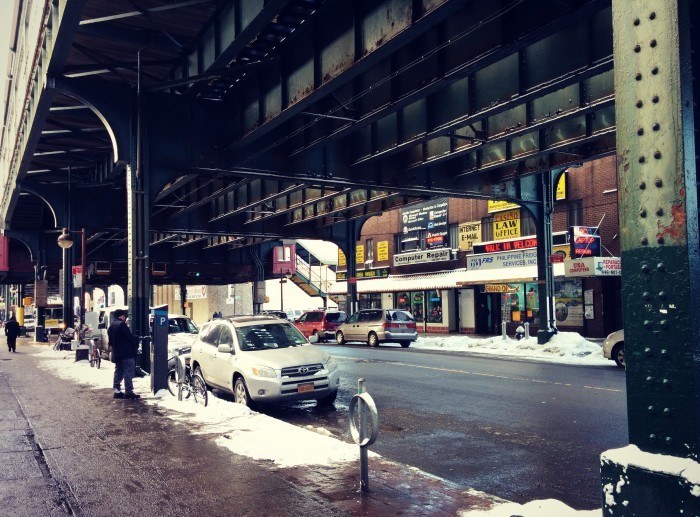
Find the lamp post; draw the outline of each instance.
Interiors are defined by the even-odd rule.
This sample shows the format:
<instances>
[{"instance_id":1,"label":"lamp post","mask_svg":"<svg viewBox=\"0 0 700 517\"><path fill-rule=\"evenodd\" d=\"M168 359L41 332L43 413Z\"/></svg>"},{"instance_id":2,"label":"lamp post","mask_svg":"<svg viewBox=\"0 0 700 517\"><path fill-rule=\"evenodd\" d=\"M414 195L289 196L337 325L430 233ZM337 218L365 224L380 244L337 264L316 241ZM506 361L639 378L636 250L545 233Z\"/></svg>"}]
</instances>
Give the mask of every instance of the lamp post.
<instances>
[{"instance_id":1,"label":"lamp post","mask_svg":"<svg viewBox=\"0 0 700 517\"><path fill-rule=\"evenodd\" d=\"M69 233L81 233L81 275L80 298L80 323L84 325L85 309L85 285L86 263L86 235L84 227L79 231L63 228L63 233L57 238L57 244L64 250L70 249L73 245L73 240ZM64 322L67 316L64 313Z\"/></svg>"},{"instance_id":2,"label":"lamp post","mask_svg":"<svg viewBox=\"0 0 700 517\"><path fill-rule=\"evenodd\" d=\"M280 295L281 299L280 304L280 310L284 312L283 291L284 283L286 283L292 276L292 275L289 269L287 271L284 276L280 278Z\"/></svg>"}]
</instances>

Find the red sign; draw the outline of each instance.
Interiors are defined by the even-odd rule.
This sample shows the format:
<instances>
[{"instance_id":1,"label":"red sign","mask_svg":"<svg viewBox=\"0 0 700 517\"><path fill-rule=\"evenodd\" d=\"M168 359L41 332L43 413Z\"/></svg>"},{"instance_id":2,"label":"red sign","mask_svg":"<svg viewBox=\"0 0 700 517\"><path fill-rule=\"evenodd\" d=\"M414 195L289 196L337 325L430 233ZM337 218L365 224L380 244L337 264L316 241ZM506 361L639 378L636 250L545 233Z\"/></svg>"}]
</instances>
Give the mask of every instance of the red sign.
<instances>
[{"instance_id":1,"label":"red sign","mask_svg":"<svg viewBox=\"0 0 700 517\"><path fill-rule=\"evenodd\" d=\"M81 275L82 273L82 266L80 265L78 266L72 266L72 274L75 275Z\"/></svg>"},{"instance_id":2,"label":"red sign","mask_svg":"<svg viewBox=\"0 0 700 517\"><path fill-rule=\"evenodd\" d=\"M357 278L355 277L351 277L347 279L347 282L351 284L355 284L357 282Z\"/></svg>"},{"instance_id":3,"label":"red sign","mask_svg":"<svg viewBox=\"0 0 700 517\"><path fill-rule=\"evenodd\" d=\"M559 253L555 253L551 255L550 256L550 263L559 263L564 262L564 255Z\"/></svg>"},{"instance_id":4,"label":"red sign","mask_svg":"<svg viewBox=\"0 0 700 517\"><path fill-rule=\"evenodd\" d=\"M493 253L511 251L517 251L525 249L537 248L537 237L526 238L513 240L492 242L485 244L474 244L474 253Z\"/></svg>"}]
</instances>

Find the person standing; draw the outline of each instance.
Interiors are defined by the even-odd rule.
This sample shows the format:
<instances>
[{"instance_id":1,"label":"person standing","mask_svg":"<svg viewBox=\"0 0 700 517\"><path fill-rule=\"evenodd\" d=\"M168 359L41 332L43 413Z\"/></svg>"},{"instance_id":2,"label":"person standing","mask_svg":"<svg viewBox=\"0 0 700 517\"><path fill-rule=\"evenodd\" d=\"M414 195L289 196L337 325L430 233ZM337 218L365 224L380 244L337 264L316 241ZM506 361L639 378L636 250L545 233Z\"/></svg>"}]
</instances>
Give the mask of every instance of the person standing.
<instances>
[{"instance_id":1,"label":"person standing","mask_svg":"<svg viewBox=\"0 0 700 517\"><path fill-rule=\"evenodd\" d=\"M5 325L5 334L7 338L8 350L11 352L16 352L16 339L20 333L20 326L13 314Z\"/></svg>"},{"instance_id":2,"label":"person standing","mask_svg":"<svg viewBox=\"0 0 700 517\"><path fill-rule=\"evenodd\" d=\"M126 323L128 311L119 309L114 311L114 318L108 330L109 345L111 346L115 365L115 370L113 382L114 393L113 398L139 399L140 395L133 393L133 380L135 373L135 365L138 347L138 338L134 336ZM121 391L122 378L124 382L125 392Z\"/></svg>"}]
</instances>

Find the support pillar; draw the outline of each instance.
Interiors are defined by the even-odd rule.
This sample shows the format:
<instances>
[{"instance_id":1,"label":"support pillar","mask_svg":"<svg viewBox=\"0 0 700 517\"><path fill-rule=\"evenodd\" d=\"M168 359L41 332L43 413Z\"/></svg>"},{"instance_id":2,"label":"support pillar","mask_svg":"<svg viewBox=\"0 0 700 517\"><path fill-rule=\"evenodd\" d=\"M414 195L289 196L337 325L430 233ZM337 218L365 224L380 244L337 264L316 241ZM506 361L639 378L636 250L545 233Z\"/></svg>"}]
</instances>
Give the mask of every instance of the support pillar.
<instances>
[{"instance_id":1,"label":"support pillar","mask_svg":"<svg viewBox=\"0 0 700 517\"><path fill-rule=\"evenodd\" d=\"M63 288L63 321L66 327L73 327L73 299L72 266L72 248L62 250L63 261L62 270L63 274L61 280Z\"/></svg>"},{"instance_id":2,"label":"support pillar","mask_svg":"<svg viewBox=\"0 0 700 517\"><path fill-rule=\"evenodd\" d=\"M181 313L182 315L186 315L186 308L187 292L187 288L186 284L181 284L179 285L180 293L180 305Z\"/></svg>"},{"instance_id":3,"label":"support pillar","mask_svg":"<svg viewBox=\"0 0 700 517\"><path fill-rule=\"evenodd\" d=\"M691 472L698 471L700 441L700 307L696 300L700 287L700 264L698 222L696 143L697 122L693 112L693 64L693 46L690 22L698 19L700 7L687 0L613 0L613 27L622 276L622 288L627 372L627 393L630 447L603 452L601 459L602 495L605 515L700 515L697 481L689 478Z\"/></svg>"},{"instance_id":4,"label":"support pillar","mask_svg":"<svg viewBox=\"0 0 700 517\"><path fill-rule=\"evenodd\" d=\"M356 220L351 220L346 222L345 243L345 249L347 268L347 305L346 310L349 315L353 314L358 311L358 299L356 277L357 272L356 255Z\"/></svg>"}]
</instances>

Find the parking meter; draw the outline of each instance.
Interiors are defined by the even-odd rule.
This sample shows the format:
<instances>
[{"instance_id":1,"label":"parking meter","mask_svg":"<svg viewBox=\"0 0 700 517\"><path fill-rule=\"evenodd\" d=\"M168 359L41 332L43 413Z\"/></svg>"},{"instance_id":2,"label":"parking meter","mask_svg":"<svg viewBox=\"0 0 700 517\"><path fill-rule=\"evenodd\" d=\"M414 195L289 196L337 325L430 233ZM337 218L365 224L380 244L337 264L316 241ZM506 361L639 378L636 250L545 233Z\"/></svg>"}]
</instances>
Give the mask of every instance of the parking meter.
<instances>
[{"instance_id":1,"label":"parking meter","mask_svg":"<svg viewBox=\"0 0 700 517\"><path fill-rule=\"evenodd\" d=\"M153 319L152 329L151 364L151 387L154 394L161 389L167 389L168 361L168 333L169 329L168 312L168 307L165 305L153 309L151 314Z\"/></svg>"}]
</instances>

